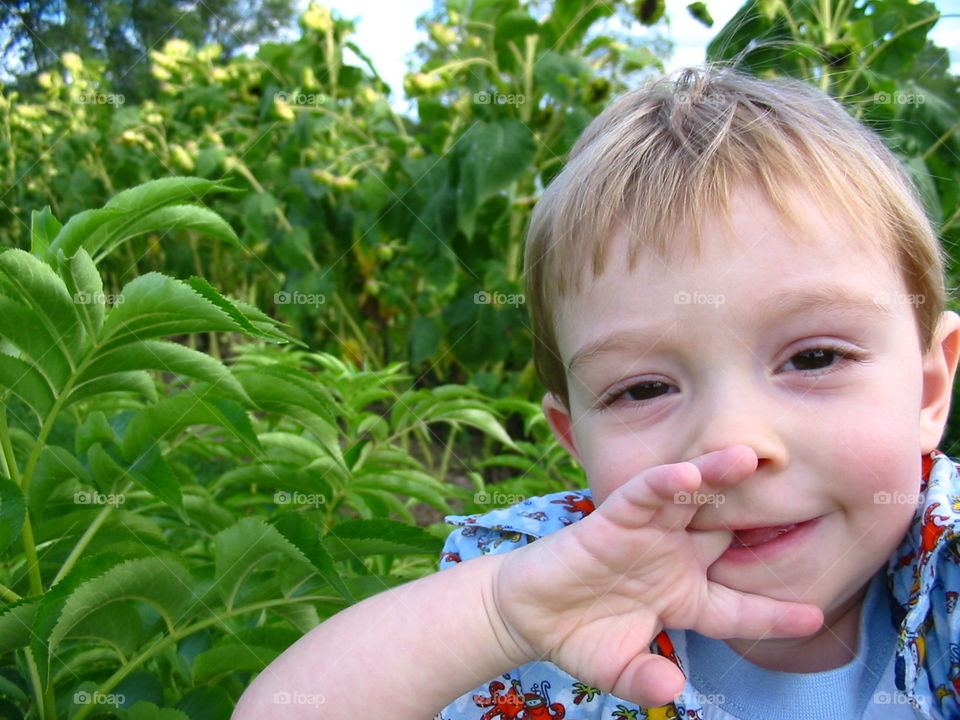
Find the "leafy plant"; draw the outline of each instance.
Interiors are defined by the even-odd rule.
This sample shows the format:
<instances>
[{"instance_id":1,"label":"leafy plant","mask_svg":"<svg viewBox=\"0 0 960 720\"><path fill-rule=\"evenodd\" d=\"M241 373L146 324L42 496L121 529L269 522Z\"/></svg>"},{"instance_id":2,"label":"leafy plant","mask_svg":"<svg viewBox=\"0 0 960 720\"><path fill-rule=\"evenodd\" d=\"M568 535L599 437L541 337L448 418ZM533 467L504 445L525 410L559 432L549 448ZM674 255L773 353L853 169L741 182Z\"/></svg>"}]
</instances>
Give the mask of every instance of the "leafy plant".
<instances>
[{"instance_id":1,"label":"leafy plant","mask_svg":"<svg viewBox=\"0 0 960 720\"><path fill-rule=\"evenodd\" d=\"M167 178L124 191L101 208L77 214L62 226L48 209L34 214L31 251L5 248L0 255L0 384L5 397L0 420L0 542L7 558L0 573L0 596L7 602L0 616L0 715L83 718L104 712L120 718L150 717L162 707L170 718L223 718L249 679L302 632L354 601L432 569L445 531L434 514L429 532L413 524L415 511L452 512L451 501L471 502L471 487L442 482L457 459L457 434L475 433L508 450L521 451L502 427L497 410L474 390L460 385L413 389L398 363L383 370L356 370L330 355L279 348L292 340L282 326L252 306L224 296L199 276L181 280L155 272L135 277L114 294L106 293L96 261L138 233L188 226L235 242L222 218L189 200L225 186L198 178ZM247 339L230 365L169 338L212 333Z\"/></svg>"}]
</instances>

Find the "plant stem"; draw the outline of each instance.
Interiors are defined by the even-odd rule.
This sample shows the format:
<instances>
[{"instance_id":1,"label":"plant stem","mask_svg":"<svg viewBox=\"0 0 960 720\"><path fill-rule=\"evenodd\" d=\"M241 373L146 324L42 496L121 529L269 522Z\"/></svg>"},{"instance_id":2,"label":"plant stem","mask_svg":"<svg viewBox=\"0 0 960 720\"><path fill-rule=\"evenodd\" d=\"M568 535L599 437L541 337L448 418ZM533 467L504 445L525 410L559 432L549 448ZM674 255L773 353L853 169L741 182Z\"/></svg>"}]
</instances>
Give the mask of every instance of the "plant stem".
<instances>
[{"instance_id":1,"label":"plant stem","mask_svg":"<svg viewBox=\"0 0 960 720\"><path fill-rule=\"evenodd\" d=\"M58 581L70 571L80 556L109 515L116 506L114 503L106 503L91 523L73 548L50 585L56 585ZM130 481L120 494L125 495L134 485Z\"/></svg>"},{"instance_id":2,"label":"plant stem","mask_svg":"<svg viewBox=\"0 0 960 720\"><path fill-rule=\"evenodd\" d=\"M216 614L170 634L127 662L105 681L96 691L100 694L107 694L135 669L173 644L196 632L235 616L279 606L298 603L328 601L342 602L343 598L324 596L304 596L293 598L284 598L265 601L226 611L221 614ZM73 715L71 720L83 720L96 708L92 703L81 708Z\"/></svg>"},{"instance_id":3,"label":"plant stem","mask_svg":"<svg viewBox=\"0 0 960 720\"><path fill-rule=\"evenodd\" d=\"M1 583L0 584L0 593L4 598L9 600L13 602L16 602L22 599L22 596L21 596L12 590Z\"/></svg>"}]
</instances>

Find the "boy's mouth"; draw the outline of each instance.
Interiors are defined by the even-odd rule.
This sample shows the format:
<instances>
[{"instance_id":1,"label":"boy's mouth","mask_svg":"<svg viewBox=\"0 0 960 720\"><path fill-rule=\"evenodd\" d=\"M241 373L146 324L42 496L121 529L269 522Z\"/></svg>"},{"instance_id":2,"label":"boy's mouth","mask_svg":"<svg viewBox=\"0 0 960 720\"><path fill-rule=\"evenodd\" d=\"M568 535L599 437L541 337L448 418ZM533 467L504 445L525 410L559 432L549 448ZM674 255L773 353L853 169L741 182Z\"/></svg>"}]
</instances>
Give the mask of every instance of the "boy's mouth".
<instances>
[{"instance_id":1,"label":"boy's mouth","mask_svg":"<svg viewBox=\"0 0 960 720\"><path fill-rule=\"evenodd\" d=\"M730 548L751 547L765 543L775 539L797 528L801 523L795 523L786 525L737 530L733 531L734 536Z\"/></svg>"}]
</instances>

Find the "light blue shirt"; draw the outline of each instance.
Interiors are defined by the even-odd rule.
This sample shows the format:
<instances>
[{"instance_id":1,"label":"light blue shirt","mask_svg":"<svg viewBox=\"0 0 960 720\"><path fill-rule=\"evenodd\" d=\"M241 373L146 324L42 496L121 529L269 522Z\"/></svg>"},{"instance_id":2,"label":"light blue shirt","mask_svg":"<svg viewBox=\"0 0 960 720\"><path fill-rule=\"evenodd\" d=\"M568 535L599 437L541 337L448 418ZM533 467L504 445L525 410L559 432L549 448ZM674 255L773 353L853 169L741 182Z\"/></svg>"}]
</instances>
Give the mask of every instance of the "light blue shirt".
<instances>
[{"instance_id":1,"label":"light blue shirt","mask_svg":"<svg viewBox=\"0 0 960 720\"><path fill-rule=\"evenodd\" d=\"M956 612L960 578L960 480L955 463L938 450L923 458L923 476L920 481L921 498L908 533L882 573L872 582L861 618L861 641L855 661L835 670L810 674L774 673L745 662L723 642L705 639L691 632L666 630L651 645L651 651L671 658L687 674L688 683L675 703L656 708L642 708L582 683L549 662L528 663L487 682L448 705L436 717L443 720L637 720L726 720L730 718L775 720L892 719L909 716L933 720L960 719L960 613ZM516 505L477 515L447 517L448 522L461 526L447 538L440 564L441 569L483 554L508 552L579 520L594 509L589 491L564 491L528 499ZM731 663L739 663L734 682L723 679Z\"/></svg>"}]
</instances>

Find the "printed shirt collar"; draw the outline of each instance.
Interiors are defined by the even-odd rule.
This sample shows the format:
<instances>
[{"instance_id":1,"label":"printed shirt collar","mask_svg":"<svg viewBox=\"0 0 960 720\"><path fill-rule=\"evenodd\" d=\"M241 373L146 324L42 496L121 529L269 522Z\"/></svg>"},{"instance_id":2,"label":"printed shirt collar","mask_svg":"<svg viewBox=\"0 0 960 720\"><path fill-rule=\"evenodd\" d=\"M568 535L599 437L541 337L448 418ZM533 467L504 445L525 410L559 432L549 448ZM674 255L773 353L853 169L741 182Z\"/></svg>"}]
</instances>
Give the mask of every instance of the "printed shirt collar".
<instances>
[{"instance_id":1,"label":"printed shirt collar","mask_svg":"<svg viewBox=\"0 0 960 720\"><path fill-rule=\"evenodd\" d=\"M887 567L888 587L895 601L892 605L893 622L899 629L896 660L896 684L910 704L929 718L960 717L960 645L951 644L950 639L960 636L960 614L956 611L960 582L960 549L955 539L960 536L960 478L956 465L942 452L935 450L922 458L922 471L916 512L906 535ZM528 499L519 504L478 515L447 516L447 522L466 527L474 526L539 538L581 519L594 509L590 491L564 491ZM689 681L674 705L678 718L703 718L703 707ZM650 646L652 651L670 658L683 670L683 640L675 635L682 650L677 650L668 632L661 632Z\"/></svg>"}]
</instances>

